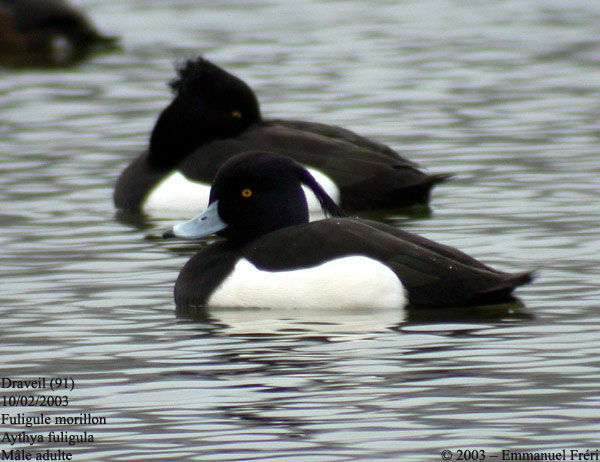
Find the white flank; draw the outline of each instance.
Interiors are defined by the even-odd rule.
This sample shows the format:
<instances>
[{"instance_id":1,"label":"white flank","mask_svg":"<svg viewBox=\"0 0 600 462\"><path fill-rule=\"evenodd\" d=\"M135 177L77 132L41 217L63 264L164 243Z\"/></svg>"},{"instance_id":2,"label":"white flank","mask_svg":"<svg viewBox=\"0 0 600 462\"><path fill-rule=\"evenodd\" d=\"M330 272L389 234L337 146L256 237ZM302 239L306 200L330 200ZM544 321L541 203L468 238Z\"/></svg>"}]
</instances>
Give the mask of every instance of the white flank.
<instances>
[{"instance_id":1,"label":"white flank","mask_svg":"<svg viewBox=\"0 0 600 462\"><path fill-rule=\"evenodd\" d=\"M157 184L150 192L143 204L143 212L149 215L173 218L183 218L193 216L207 209L210 192L210 185L189 180L180 171L174 171ZM333 181L329 177L314 169L308 168L309 171L332 199L339 204L340 196L339 190ZM319 218L318 212L322 211L319 201L309 188L302 186L308 201L309 212L317 212L314 218Z\"/></svg>"},{"instance_id":2,"label":"white flank","mask_svg":"<svg viewBox=\"0 0 600 462\"><path fill-rule=\"evenodd\" d=\"M235 266L231 273L212 294L207 303L209 307L278 308L321 309L379 309L402 308L407 304L405 289L393 271L382 263L364 256L349 256L326 262L312 268L273 272L260 270L246 259L241 259Z\"/></svg>"},{"instance_id":3,"label":"white flank","mask_svg":"<svg viewBox=\"0 0 600 462\"><path fill-rule=\"evenodd\" d=\"M180 171L175 171L159 182L149 194L143 204L143 211L150 215L157 215L171 217L190 217L198 214L205 210L208 206L210 190L210 185L202 183L190 181Z\"/></svg>"}]
</instances>

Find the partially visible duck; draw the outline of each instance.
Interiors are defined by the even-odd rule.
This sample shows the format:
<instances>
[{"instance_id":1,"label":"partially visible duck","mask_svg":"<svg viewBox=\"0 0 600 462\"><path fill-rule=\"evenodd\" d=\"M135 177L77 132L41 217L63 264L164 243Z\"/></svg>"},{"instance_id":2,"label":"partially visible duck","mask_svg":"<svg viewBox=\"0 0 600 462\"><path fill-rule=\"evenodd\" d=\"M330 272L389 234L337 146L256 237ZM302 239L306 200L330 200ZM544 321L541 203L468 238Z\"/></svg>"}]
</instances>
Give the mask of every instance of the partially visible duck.
<instances>
[{"instance_id":1,"label":"partially visible duck","mask_svg":"<svg viewBox=\"0 0 600 462\"><path fill-rule=\"evenodd\" d=\"M102 36L84 15L65 0L0 0L0 56L4 62L22 64L66 64L75 60L86 52L95 47L102 46L114 46L116 38Z\"/></svg>"},{"instance_id":2,"label":"partially visible duck","mask_svg":"<svg viewBox=\"0 0 600 462\"><path fill-rule=\"evenodd\" d=\"M379 309L413 307L443 308L506 302L514 300L511 294L516 287L531 281L531 272L511 274L496 270L455 249L378 222L348 218L320 186L307 170L289 158L262 152L250 152L235 156L224 164L217 175L210 194L210 207L199 216L168 231L164 236L196 239L213 233L226 238L201 250L186 263L180 273L175 286L175 302L180 311L188 311L204 307L292 307L312 309L363 308ZM309 222L307 202L301 184L311 189L330 218Z\"/></svg>"},{"instance_id":3,"label":"partially visible duck","mask_svg":"<svg viewBox=\"0 0 600 462\"><path fill-rule=\"evenodd\" d=\"M175 97L161 113L152 131L148 148L121 173L114 190L114 202L118 209L134 212L144 212L154 216L177 215L189 216L206 208L211 184L219 168L232 156L250 150L265 150L289 156L305 166L335 201L349 210L388 208L427 203L431 188L449 176L444 174L427 174L387 146L336 126L296 120L263 119L256 96L246 83L207 60L201 57L188 61L178 69L178 78L171 83ZM311 194L308 205L312 209L318 208L319 203Z\"/></svg>"}]
</instances>

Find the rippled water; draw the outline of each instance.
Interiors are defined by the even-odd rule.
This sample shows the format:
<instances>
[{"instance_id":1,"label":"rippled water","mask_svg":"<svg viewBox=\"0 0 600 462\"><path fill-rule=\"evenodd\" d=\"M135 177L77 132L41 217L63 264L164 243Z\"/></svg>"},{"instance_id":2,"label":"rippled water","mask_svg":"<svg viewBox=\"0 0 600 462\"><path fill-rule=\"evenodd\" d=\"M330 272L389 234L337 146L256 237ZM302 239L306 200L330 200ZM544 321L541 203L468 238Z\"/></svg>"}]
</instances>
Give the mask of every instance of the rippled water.
<instances>
[{"instance_id":1,"label":"rippled water","mask_svg":"<svg viewBox=\"0 0 600 462\"><path fill-rule=\"evenodd\" d=\"M1 251L1 374L7 378L72 376L76 383L68 409L8 408L10 412L106 416L106 426L50 427L35 430L92 431L96 442L67 446L75 460L438 460L442 449L483 448L493 455L502 450L597 449L599 431L600 346L598 317L599 217L600 4L586 1L305 1L83 0L75 3L87 10L102 31L122 36L122 51L97 56L65 70L0 70ZM219 312L203 320L177 319L171 293L178 271L193 252L194 245L146 238L170 222L151 222L143 228L117 220L111 202L112 185L120 170L144 147L155 118L170 96L165 84L172 77L175 60L201 53L242 77L257 90L265 114L335 123L384 141L435 172L453 172L455 180L434 190L431 216L386 216L396 225L459 248L503 270L539 269L536 282L518 291L525 306L409 314L385 313ZM0 430L15 433L24 429L14 425Z\"/></svg>"}]
</instances>

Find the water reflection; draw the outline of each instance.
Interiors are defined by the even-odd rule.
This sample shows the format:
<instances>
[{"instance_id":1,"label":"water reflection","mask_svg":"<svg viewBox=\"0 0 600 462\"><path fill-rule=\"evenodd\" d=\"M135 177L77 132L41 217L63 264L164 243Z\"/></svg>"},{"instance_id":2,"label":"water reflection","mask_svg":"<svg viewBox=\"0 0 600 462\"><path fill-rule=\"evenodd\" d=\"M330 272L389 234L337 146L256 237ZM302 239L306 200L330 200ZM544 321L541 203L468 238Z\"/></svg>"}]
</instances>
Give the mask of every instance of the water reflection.
<instances>
[{"instance_id":1,"label":"water reflection","mask_svg":"<svg viewBox=\"0 0 600 462\"><path fill-rule=\"evenodd\" d=\"M456 323L468 324L470 329L478 329L480 325L515 323L525 320L530 321L534 319L534 314L528 311L522 302L517 300L508 304L440 309L421 309L409 308L402 310L344 309L328 310L299 310L291 307L287 309L259 309L222 308L176 307L176 314L181 319L187 319L200 323L199 328L204 329L207 324L211 325L219 332L226 335L291 335L297 338L345 338L369 338L374 334L395 331L400 333L413 332L420 327L428 331L427 326L434 326L432 332L438 330L444 333L454 332Z\"/></svg>"},{"instance_id":2,"label":"water reflection","mask_svg":"<svg viewBox=\"0 0 600 462\"><path fill-rule=\"evenodd\" d=\"M378 310L374 311L369 309L327 310L263 309L241 309L233 307L229 309L224 308L216 309L201 309L189 310L178 308L177 313L179 317L192 319L203 322L210 322L220 326L224 333L233 335L242 334L292 334L297 337L304 336L311 337L317 335L328 337L335 337L339 334L353 334L357 336L366 336L376 333L386 332L392 327L403 321L405 314L402 310Z\"/></svg>"}]
</instances>

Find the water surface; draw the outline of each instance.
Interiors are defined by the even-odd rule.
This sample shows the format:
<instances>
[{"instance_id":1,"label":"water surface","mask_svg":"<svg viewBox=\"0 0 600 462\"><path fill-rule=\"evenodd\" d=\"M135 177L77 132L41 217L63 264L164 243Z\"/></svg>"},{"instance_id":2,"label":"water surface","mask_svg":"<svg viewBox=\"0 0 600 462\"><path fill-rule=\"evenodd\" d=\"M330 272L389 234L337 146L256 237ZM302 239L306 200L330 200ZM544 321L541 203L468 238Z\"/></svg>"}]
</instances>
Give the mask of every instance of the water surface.
<instances>
[{"instance_id":1,"label":"water surface","mask_svg":"<svg viewBox=\"0 0 600 462\"><path fill-rule=\"evenodd\" d=\"M36 429L93 433L96 441L68 447L76 461L117 460L437 460L442 449L483 448L495 455L501 450L597 449L599 430L600 347L598 318L599 214L600 5L582 1L401 1L201 1L83 0L75 3L87 10L102 31L122 36L122 51L95 56L69 69L0 69L0 211L2 377L72 376L76 382L67 413L106 416L107 426ZM504 271L539 269L535 283L517 291L525 306L418 314L386 313L219 312L204 319L177 319L172 299L173 280L196 246L145 238L172 223L152 220L143 228L116 219L111 200L114 178L146 144L153 122L171 97L165 83L173 77L173 62L200 53L235 73L257 90L264 114L338 124L383 141L434 172L452 172L456 179L434 190L430 216L386 214L387 222L459 248ZM62 413L66 411L19 407L9 411ZM12 426L0 430L15 433L23 429Z\"/></svg>"}]
</instances>

